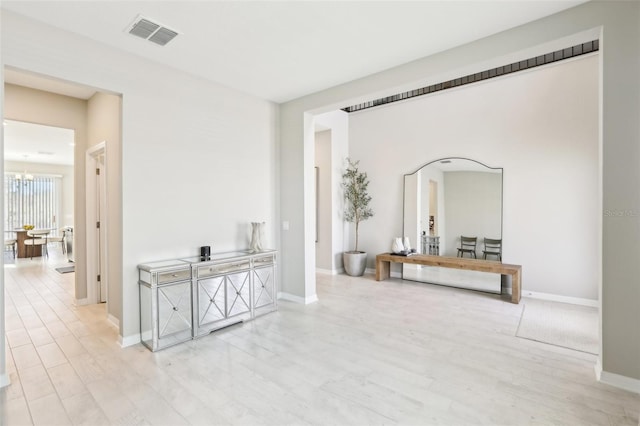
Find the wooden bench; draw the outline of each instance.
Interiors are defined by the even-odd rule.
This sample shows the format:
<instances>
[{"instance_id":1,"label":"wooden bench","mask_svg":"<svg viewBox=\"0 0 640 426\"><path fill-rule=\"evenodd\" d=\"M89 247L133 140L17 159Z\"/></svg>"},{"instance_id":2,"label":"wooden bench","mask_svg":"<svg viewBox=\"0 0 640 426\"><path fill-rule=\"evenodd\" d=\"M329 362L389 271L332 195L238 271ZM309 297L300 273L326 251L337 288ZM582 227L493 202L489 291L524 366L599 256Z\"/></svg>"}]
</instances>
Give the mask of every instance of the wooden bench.
<instances>
[{"instance_id":1,"label":"wooden bench","mask_svg":"<svg viewBox=\"0 0 640 426\"><path fill-rule=\"evenodd\" d=\"M511 302L517 304L521 301L521 291L522 269L521 265L506 264L488 260L418 254L408 256L394 255L390 253L383 253L376 256L376 280L381 281L390 277L390 262L442 267L493 273L498 273L504 275L510 275L512 278L512 295Z\"/></svg>"}]
</instances>

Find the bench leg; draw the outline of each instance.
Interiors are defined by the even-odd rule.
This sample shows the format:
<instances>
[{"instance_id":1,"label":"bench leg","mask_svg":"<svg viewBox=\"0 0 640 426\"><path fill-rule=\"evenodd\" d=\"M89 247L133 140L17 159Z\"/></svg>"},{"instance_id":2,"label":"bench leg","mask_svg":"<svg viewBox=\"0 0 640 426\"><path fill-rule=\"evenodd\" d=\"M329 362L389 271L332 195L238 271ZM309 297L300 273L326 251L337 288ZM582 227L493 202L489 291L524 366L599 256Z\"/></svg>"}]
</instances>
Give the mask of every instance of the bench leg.
<instances>
[{"instance_id":1,"label":"bench leg","mask_svg":"<svg viewBox=\"0 0 640 426\"><path fill-rule=\"evenodd\" d=\"M392 262L386 261L376 260L376 281L382 281L390 277L390 263Z\"/></svg>"},{"instance_id":2,"label":"bench leg","mask_svg":"<svg viewBox=\"0 0 640 426\"><path fill-rule=\"evenodd\" d=\"M512 275L512 303L517 304L520 302L521 298L521 270L518 271Z\"/></svg>"}]
</instances>

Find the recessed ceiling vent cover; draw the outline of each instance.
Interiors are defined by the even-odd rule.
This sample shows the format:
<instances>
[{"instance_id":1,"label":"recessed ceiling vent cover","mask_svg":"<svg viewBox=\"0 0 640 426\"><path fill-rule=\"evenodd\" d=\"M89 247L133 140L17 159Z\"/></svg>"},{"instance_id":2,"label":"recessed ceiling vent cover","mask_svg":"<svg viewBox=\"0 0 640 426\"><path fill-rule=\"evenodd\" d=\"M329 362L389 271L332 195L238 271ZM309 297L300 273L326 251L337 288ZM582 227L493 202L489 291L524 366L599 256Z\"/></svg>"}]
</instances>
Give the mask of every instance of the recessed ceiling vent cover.
<instances>
[{"instance_id":1,"label":"recessed ceiling vent cover","mask_svg":"<svg viewBox=\"0 0 640 426\"><path fill-rule=\"evenodd\" d=\"M139 15L127 29L128 33L148 40L162 46L166 45L168 43L180 33L176 31L168 28L147 18L143 17Z\"/></svg>"}]
</instances>

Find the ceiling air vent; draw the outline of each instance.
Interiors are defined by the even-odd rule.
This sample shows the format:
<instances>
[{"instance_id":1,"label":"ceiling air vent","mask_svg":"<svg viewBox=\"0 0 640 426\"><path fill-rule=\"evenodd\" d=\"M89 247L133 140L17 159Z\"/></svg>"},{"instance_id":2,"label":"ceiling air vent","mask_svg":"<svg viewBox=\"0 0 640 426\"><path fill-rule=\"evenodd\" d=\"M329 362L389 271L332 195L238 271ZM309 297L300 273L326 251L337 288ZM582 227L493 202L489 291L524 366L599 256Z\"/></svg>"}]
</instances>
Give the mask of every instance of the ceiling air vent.
<instances>
[{"instance_id":1,"label":"ceiling air vent","mask_svg":"<svg viewBox=\"0 0 640 426\"><path fill-rule=\"evenodd\" d=\"M174 38L178 35L178 32L170 29L145 17L138 16L134 21L127 29L128 33L148 40L157 44L163 46L170 42Z\"/></svg>"}]
</instances>

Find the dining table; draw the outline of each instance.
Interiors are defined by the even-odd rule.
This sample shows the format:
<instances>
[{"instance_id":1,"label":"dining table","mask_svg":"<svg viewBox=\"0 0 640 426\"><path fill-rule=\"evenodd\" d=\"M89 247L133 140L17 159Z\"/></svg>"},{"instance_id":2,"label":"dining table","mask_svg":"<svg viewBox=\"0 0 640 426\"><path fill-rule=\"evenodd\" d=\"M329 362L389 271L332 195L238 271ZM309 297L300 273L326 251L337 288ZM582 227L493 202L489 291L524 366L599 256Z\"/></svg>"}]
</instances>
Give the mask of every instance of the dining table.
<instances>
[{"instance_id":1,"label":"dining table","mask_svg":"<svg viewBox=\"0 0 640 426\"><path fill-rule=\"evenodd\" d=\"M42 256L42 246L36 245L30 248L28 254L26 249L25 241L28 237L27 232L29 231L22 228L16 228L11 231L7 232L15 232L16 234L17 247L16 254L18 258L35 257ZM32 231L41 231L41 229L35 229Z\"/></svg>"}]
</instances>

